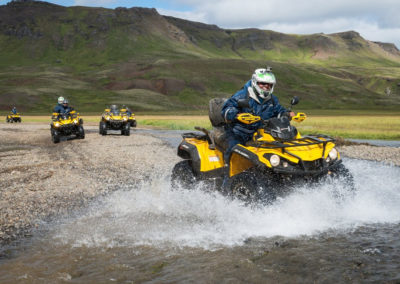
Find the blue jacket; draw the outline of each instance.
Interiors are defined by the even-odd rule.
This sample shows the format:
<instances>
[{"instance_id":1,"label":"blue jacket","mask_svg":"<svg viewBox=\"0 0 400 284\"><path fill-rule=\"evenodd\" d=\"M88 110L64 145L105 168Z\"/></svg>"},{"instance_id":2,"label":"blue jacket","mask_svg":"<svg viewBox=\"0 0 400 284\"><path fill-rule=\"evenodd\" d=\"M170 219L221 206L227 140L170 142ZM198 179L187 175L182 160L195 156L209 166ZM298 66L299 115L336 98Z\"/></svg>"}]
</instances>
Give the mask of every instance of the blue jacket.
<instances>
[{"instance_id":1,"label":"blue jacket","mask_svg":"<svg viewBox=\"0 0 400 284\"><path fill-rule=\"evenodd\" d=\"M259 97L255 95L251 88L251 80L249 80L242 89L237 92L224 103L221 114L229 124L227 130L231 130L234 134L243 138L250 139L256 130L260 127L262 122L258 122L253 124L245 124L235 120L236 115L240 113L251 113L260 117L264 120L277 116L281 113L288 112L284 107L280 105L278 98L273 94L269 100L263 100ZM249 99L250 108L244 108L242 109L238 107L238 99ZM256 101L257 98L259 102Z\"/></svg>"},{"instance_id":2,"label":"blue jacket","mask_svg":"<svg viewBox=\"0 0 400 284\"><path fill-rule=\"evenodd\" d=\"M18 109L14 108L10 111L14 114L17 114L17 110Z\"/></svg>"},{"instance_id":3,"label":"blue jacket","mask_svg":"<svg viewBox=\"0 0 400 284\"><path fill-rule=\"evenodd\" d=\"M69 106L65 107L61 104L59 104L54 108L53 112L56 113L65 114L63 113L68 113L74 109L70 107Z\"/></svg>"}]
</instances>

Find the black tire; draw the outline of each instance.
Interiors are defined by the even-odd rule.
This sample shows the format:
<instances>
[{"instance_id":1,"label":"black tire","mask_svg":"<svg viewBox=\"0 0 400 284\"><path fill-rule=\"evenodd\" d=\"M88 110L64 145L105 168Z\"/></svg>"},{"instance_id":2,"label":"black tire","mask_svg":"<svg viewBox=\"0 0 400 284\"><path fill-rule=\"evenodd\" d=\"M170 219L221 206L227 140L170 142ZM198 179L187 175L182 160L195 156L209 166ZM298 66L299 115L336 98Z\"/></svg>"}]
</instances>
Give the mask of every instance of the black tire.
<instances>
[{"instance_id":1,"label":"black tire","mask_svg":"<svg viewBox=\"0 0 400 284\"><path fill-rule=\"evenodd\" d=\"M214 98L209 101L209 118L212 124L212 126L221 126L225 124L225 120L223 116L221 115L221 111L224 104L227 99L225 98Z\"/></svg>"},{"instance_id":2,"label":"black tire","mask_svg":"<svg viewBox=\"0 0 400 284\"><path fill-rule=\"evenodd\" d=\"M55 130L52 130L51 133L53 143L55 143L55 144L60 142L60 137L59 133Z\"/></svg>"},{"instance_id":3,"label":"black tire","mask_svg":"<svg viewBox=\"0 0 400 284\"><path fill-rule=\"evenodd\" d=\"M106 125L102 120L99 125L99 134L104 135L102 136L107 135L107 130Z\"/></svg>"},{"instance_id":4,"label":"black tire","mask_svg":"<svg viewBox=\"0 0 400 284\"><path fill-rule=\"evenodd\" d=\"M131 127L136 127L137 126L137 122L135 120L130 123Z\"/></svg>"},{"instance_id":5,"label":"black tire","mask_svg":"<svg viewBox=\"0 0 400 284\"><path fill-rule=\"evenodd\" d=\"M9 123L9 120L7 116L6 119L6 123Z\"/></svg>"},{"instance_id":6,"label":"black tire","mask_svg":"<svg viewBox=\"0 0 400 284\"><path fill-rule=\"evenodd\" d=\"M85 137L85 134L84 129L81 125L80 127L79 125L78 130L77 138L82 139L86 138Z\"/></svg>"},{"instance_id":7,"label":"black tire","mask_svg":"<svg viewBox=\"0 0 400 284\"><path fill-rule=\"evenodd\" d=\"M350 171L341 163L335 167L331 169L329 174L328 176L333 179L339 179L344 182L344 184L348 190L355 191L355 187L354 178Z\"/></svg>"},{"instance_id":8,"label":"black tire","mask_svg":"<svg viewBox=\"0 0 400 284\"><path fill-rule=\"evenodd\" d=\"M233 176L230 185L230 193L233 197L243 201L247 203L252 203L256 202L261 201L269 203L276 199L276 195L272 188L272 182L266 177L254 171L246 171Z\"/></svg>"},{"instance_id":9,"label":"black tire","mask_svg":"<svg viewBox=\"0 0 400 284\"><path fill-rule=\"evenodd\" d=\"M197 180L192 168L190 160L184 160L177 163L172 170L171 179L171 184L173 188L175 188L180 185L184 187L184 188L191 189L196 182Z\"/></svg>"},{"instance_id":10,"label":"black tire","mask_svg":"<svg viewBox=\"0 0 400 284\"><path fill-rule=\"evenodd\" d=\"M123 126L123 130L121 130L121 134L126 136L130 136L130 125L131 124L127 123Z\"/></svg>"}]
</instances>

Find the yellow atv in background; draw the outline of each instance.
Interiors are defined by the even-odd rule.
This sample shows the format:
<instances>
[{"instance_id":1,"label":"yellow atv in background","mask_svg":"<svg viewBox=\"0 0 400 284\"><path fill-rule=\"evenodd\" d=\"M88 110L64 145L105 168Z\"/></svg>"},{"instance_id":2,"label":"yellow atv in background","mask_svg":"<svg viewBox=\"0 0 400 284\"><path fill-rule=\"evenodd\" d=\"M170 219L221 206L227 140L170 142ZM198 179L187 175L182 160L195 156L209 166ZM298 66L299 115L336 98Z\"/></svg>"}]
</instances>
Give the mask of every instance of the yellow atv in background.
<instances>
[{"instance_id":1,"label":"yellow atv in background","mask_svg":"<svg viewBox=\"0 0 400 284\"><path fill-rule=\"evenodd\" d=\"M73 135L76 135L76 138L83 139L85 138L85 134L83 126L83 121L77 112L73 110L67 113L59 113L52 113L52 123L50 124L51 128L51 135L53 143L59 143L61 138L61 137L65 137Z\"/></svg>"},{"instance_id":2,"label":"yellow atv in background","mask_svg":"<svg viewBox=\"0 0 400 284\"><path fill-rule=\"evenodd\" d=\"M137 122L136 119L135 114L127 111L127 109L123 108L119 111L122 113L126 113L126 114L128 117L128 121L130 125L130 127L135 127L137 126Z\"/></svg>"},{"instance_id":3,"label":"yellow atv in background","mask_svg":"<svg viewBox=\"0 0 400 284\"><path fill-rule=\"evenodd\" d=\"M107 131L110 130L119 130L121 131L121 135L129 136L130 134L130 127L129 118L126 112L122 112L119 110L104 109L106 110L103 112L101 120L99 124L99 134L103 135L107 135Z\"/></svg>"},{"instance_id":4,"label":"yellow atv in background","mask_svg":"<svg viewBox=\"0 0 400 284\"><path fill-rule=\"evenodd\" d=\"M210 101L209 116L214 129L210 131L198 127L194 128L204 133L183 133L183 140L178 147L178 155L185 160L176 164L172 171L171 179L173 187L179 183L186 187L192 187L196 181L210 181L224 192L248 202L259 200L272 201L278 196L282 196L291 188L305 182L314 182L323 180L329 176L335 178L344 178L349 185L353 187L353 180L352 176L342 163L340 155L335 147L335 140L325 135L312 135L302 136L290 122L289 117L284 115L263 121L260 117L247 113L240 114L237 119L243 123L251 124L262 120L262 125L255 133L252 140L244 145L239 144L233 147L229 161L224 161L223 154L228 145L225 134L225 125L224 118L220 115L225 99L214 99ZM229 180L224 188L220 188L224 174L229 170ZM307 116L303 113L297 113L293 120L299 122L303 121ZM238 102L240 108L249 108L248 100L243 100ZM294 97L291 102L292 106L298 103L298 98ZM224 164L229 164L229 168L224 168Z\"/></svg>"},{"instance_id":5,"label":"yellow atv in background","mask_svg":"<svg viewBox=\"0 0 400 284\"><path fill-rule=\"evenodd\" d=\"M20 113L15 113L17 114L10 114L6 116L6 122L9 123L17 122L21 123L21 117Z\"/></svg>"}]
</instances>

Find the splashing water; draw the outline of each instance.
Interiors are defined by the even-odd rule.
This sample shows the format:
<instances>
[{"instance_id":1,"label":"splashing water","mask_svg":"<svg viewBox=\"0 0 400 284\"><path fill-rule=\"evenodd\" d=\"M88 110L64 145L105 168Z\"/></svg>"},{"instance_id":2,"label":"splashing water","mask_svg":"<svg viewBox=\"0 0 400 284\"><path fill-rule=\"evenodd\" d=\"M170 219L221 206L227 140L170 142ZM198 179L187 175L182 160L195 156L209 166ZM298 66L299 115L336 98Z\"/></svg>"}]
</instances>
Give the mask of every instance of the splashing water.
<instances>
[{"instance_id":1,"label":"splashing water","mask_svg":"<svg viewBox=\"0 0 400 284\"><path fill-rule=\"evenodd\" d=\"M199 187L189 190L178 188L171 188L168 175L126 190L119 190L95 205L84 215L66 222L52 232L54 239L62 243L67 243L73 246L130 247L145 245L160 247L198 247L208 249L216 249L221 247L240 245L248 238L267 238L275 236L295 237L305 235L310 236L324 232L337 232L350 231L360 226L372 226L378 223L398 223L400 219L400 192L398 184L400 173L400 168L367 161L345 159L344 163L354 176L356 187L356 194L349 194L339 181L320 185L299 187L286 197L278 199L273 205L254 208L221 195L217 192L209 192ZM338 191L345 197L338 202L333 191Z\"/></svg>"}]
</instances>

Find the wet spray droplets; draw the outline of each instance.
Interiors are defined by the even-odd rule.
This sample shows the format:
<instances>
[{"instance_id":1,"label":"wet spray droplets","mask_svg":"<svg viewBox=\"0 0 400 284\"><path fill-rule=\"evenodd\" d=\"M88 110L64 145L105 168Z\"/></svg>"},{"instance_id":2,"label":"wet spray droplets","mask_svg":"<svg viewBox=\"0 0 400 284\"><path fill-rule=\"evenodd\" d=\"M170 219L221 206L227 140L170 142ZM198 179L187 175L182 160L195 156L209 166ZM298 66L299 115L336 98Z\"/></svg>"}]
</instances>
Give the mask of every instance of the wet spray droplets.
<instances>
[{"instance_id":1,"label":"wet spray droplets","mask_svg":"<svg viewBox=\"0 0 400 284\"><path fill-rule=\"evenodd\" d=\"M74 246L104 246L108 247L119 246L132 247L144 245L159 247L195 247L207 249L216 249L221 247L240 245L249 238L267 238L275 236L294 237L305 235L309 236L329 231L342 232L361 226L366 226L378 223L395 223L400 221L400 192L396 186L400 172L400 168L387 166L377 163L358 160L345 160L346 165L354 175L357 191L352 195L345 191L341 192L343 184L334 182L310 187L302 186L284 198L278 199L273 205L258 207L245 206L240 201L231 199L214 192L207 192L200 186L191 190L179 188L171 189L168 176L143 183L129 190L119 190L91 208L88 213L74 220L70 220L53 232L53 238L63 243L69 243ZM341 200L336 199L338 192L342 195Z\"/></svg>"}]
</instances>

